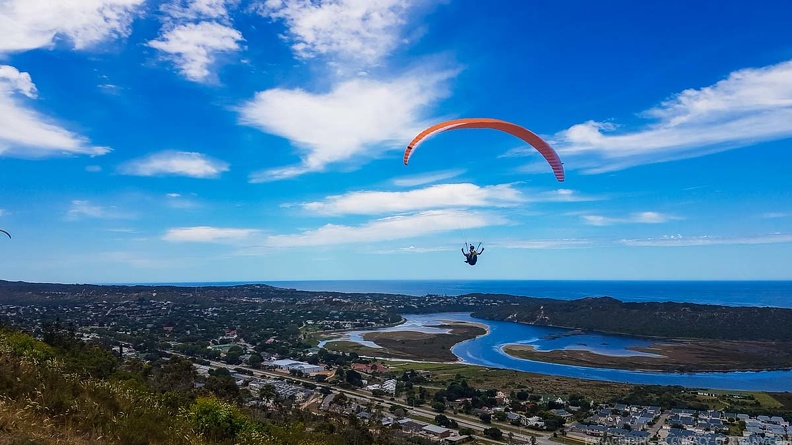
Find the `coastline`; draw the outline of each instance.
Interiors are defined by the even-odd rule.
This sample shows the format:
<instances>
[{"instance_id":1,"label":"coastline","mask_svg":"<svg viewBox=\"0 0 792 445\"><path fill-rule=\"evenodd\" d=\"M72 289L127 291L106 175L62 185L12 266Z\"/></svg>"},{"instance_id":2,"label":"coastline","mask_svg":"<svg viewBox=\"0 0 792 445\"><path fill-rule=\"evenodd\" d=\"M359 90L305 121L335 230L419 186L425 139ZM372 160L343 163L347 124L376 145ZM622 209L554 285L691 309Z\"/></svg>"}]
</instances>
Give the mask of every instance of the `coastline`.
<instances>
[{"instance_id":1,"label":"coastline","mask_svg":"<svg viewBox=\"0 0 792 445\"><path fill-rule=\"evenodd\" d=\"M335 349L345 352L354 352L359 355L371 358L391 359L452 364L462 363L462 359L450 351L458 344L490 334L489 326L483 323L441 319L436 323L424 325L428 328L440 328L448 331L443 333L422 331L418 325L415 329L406 328L399 330L362 332L359 337L364 341L380 347L375 348L344 337L328 340L324 347L333 345Z\"/></svg>"}]
</instances>

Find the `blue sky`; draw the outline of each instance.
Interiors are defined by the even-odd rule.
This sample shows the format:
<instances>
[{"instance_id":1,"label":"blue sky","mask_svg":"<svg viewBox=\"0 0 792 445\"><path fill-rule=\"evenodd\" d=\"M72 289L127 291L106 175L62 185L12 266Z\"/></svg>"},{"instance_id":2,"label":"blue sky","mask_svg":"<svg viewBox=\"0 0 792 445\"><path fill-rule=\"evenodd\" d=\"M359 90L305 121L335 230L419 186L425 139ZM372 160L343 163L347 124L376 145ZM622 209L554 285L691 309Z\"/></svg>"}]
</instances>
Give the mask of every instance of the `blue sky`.
<instances>
[{"instance_id":1,"label":"blue sky","mask_svg":"<svg viewBox=\"0 0 792 445\"><path fill-rule=\"evenodd\" d=\"M14 237L0 241L2 279L69 282L152 282L341 279L792 279L792 38L789 2L687 1L520 2L361 0L0 0L0 226ZM420 130L443 119L490 116L524 125L550 142L565 163L566 181L559 183L537 152L510 135L488 130L457 130L438 135L423 143L406 167L402 162L403 149ZM483 242L486 250L476 267L466 266L459 250L465 241Z\"/></svg>"}]
</instances>

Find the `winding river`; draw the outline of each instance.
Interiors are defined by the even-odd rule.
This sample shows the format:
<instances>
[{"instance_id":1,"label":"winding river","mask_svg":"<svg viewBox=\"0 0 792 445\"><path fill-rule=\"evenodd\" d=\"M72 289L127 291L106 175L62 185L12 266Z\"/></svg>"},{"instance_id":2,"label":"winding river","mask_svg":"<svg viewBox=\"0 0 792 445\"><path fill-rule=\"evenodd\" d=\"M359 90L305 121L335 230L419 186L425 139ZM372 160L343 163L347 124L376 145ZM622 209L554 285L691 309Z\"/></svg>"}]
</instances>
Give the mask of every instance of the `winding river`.
<instances>
[{"instance_id":1,"label":"winding river","mask_svg":"<svg viewBox=\"0 0 792 445\"><path fill-rule=\"evenodd\" d=\"M503 347L509 344L522 344L531 345L541 351L565 349L585 350L600 354L626 356L646 355L648 354L627 349L632 346L647 346L652 342L634 337L588 333L578 334L566 329L526 325L512 322L485 320L471 317L469 313L436 313L432 314L404 314L406 322L398 326L373 330L348 332L340 340L352 341L371 347L379 348L377 344L363 340L363 334L370 332L415 331L431 333L442 333L448 330L435 327L444 320L479 323L488 326L488 334L455 345L451 350L462 362L467 364L569 377L628 383L671 385L717 389L774 391L792 391L792 371L673 373L634 371L576 366L541 362L513 357L503 352Z\"/></svg>"}]
</instances>

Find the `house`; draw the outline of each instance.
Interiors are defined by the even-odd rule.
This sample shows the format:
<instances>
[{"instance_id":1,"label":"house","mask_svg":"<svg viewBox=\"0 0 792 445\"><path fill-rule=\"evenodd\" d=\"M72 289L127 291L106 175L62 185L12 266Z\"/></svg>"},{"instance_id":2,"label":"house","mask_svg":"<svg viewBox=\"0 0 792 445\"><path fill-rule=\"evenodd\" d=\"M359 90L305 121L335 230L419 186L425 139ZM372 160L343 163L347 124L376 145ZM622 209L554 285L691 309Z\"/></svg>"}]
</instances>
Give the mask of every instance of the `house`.
<instances>
[{"instance_id":1,"label":"house","mask_svg":"<svg viewBox=\"0 0 792 445\"><path fill-rule=\"evenodd\" d=\"M462 443L467 441L471 439L471 436L451 435L453 436L449 436L444 439L444 443L449 444L453 444Z\"/></svg>"},{"instance_id":2,"label":"house","mask_svg":"<svg viewBox=\"0 0 792 445\"><path fill-rule=\"evenodd\" d=\"M552 408L551 413L557 416L564 418L565 420L573 417L573 415L565 410L566 409L553 409Z\"/></svg>"},{"instance_id":3,"label":"house","mask_svg":"<svg viewBox=\"0 0 792 445\"><path fill-rule=\"evenodd\" d=\"M441 438L446 438L450 436L453 431L450 429L434 425L427 425L421 429L422 431L427 433L433 436Z\"/></svg>"},{"instance_id":4,"label":"house","mask_svg":"<svg viewBox=\"0 0 792 445\"><path fill-rule=\"evenodd\" d=\"M427 425L427 424L410 419L401 419L396 422L396 425L399 425L403 431L413 433L417 433L422 431L423 427Z\"/></svg>"},{"instance_id":5,"label":"house","mask_svg":"<svg viewBox=\"0 0 792 445\"><path fill-rule=\"evenodd\" d=\"M544 428L545 425L543 419L537 416L533 416L529 418L523 418L522 422L524 426L540 429L538 428Z\"/></svg>"},{"instance_id":6,"label":"house","mask_svg":"<svg viewBox=\"0 0 792 445\"><path fill-rule=\"evenodd\" d=\"M331 393L332 394L327 395L320 405L320 409L323 410L328 410L330 406L330 405L335 397L335 394Z\"/></svg>"}]
</instances>

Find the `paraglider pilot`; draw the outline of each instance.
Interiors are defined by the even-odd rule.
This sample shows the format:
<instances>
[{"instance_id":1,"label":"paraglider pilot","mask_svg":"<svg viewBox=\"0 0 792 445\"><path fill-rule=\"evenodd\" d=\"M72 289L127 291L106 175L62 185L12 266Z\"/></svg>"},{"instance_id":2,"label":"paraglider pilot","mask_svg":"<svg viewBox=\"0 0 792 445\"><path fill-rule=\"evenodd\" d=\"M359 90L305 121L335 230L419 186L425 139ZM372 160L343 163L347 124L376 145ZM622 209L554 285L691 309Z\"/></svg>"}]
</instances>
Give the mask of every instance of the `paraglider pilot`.
<instances>
[{"instance_id":1,"label":"paraglider pilot","mask_svg":"<svg viewBox=\"0 0 792 445\"><path fill-rule=\"evenodd\" d=\"M476 264L478 255L483 254L484 248L477 252L475 247L471 244L469 247L469 252L465 252L464 248L461 249L463 254L466 258L465 263L466 263L472 266Z\"/></svg>"}]
</instances>

